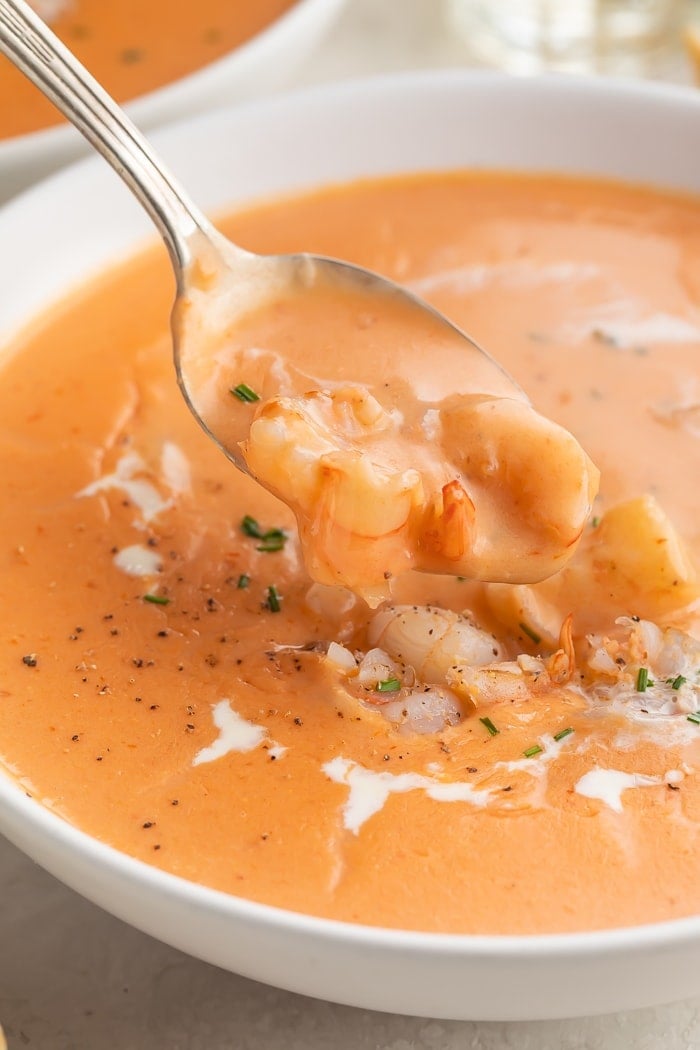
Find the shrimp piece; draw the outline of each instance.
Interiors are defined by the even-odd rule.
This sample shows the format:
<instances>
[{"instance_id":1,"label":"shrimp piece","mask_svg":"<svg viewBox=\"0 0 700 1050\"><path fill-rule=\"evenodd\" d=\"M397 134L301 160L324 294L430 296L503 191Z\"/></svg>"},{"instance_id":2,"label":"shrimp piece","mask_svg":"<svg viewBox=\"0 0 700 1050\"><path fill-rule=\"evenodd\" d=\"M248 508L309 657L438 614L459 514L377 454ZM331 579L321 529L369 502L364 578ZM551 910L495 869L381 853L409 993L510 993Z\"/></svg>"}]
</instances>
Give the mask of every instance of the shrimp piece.
<instances>
[{"instance_id":1,"label":"shrimp piece","mask_svg":"<svg viewBox=\"0 0 700 1050\"><path fill-rule=\"evenodd\" d=\"M379 710L385 719L398 726L400 732L405 733L431 734L440 732L447 726L457 725L464 717L462 705L454 692L447 688L434 685L408 691L407 695L383 704Z\"/></svg>"},{"instance_id":2,"label":"shrimp piece","mask_svg":"<svg viewBox=\"0 0 700 1050\"><path fill-rule=\"evenodd\" d=\"M388 597L388 579L409 569L413 510L424 503L421 475L416 469L381 460L371 453L375 442L396 430L397 422L364 388L348 386L329 393L314 391L302 397L278 397L265 402L251 425L248 438L242 446L250 471L293 508L297 517L307 570L314 580L323 584L344 586L365 596L373 605Z\"/></svg>"},{"instance_id":3,"label":"shrimp piece","mask_svg":"<svg viewBox=\"0 0 700 1050\"><path fill-rule=\"evenodd\" d=\"M307 570L316 582L345 586L366 598L373 608L391 595L388 580L411 569L508 582L531 582L553 574L569 559L584 528L598 483L598 472L572 436L541 416L524 400L483 395L456 396L405 415L397 408L386 409L366 388L349 384L335 389L266 399L256 407L241 451L251 473L292 508L297 518Z\"/></svg>"},{"instance_id":4,"label":"shrimp piece","mask_svg":"<svg viewBox=\"0 0 700 1050\"><path fill-rule=\"evenodd\" d=\"M381 648L372 648L363 655L354 653L334 642L329 645L324 658L327 664L346 681L350 693L370 708L378 712L403 733L425 734L438 732L448 726L459 724L464 714L461 702L454 692L445 686L419 684L412 669L399 664ZM399 687L386 692L380 690L380 684L390 681Z\"/></svg>"},{"instance_id":5,"label":"shrimp piece","mask_svg":"<svg viewBox=\"0 0 700 1050\"><path fill-rule=\"evenodd\" d=\"M548 657L520 655L514 660L507 660L503 646L493 635L481 629L469 618L441 608L413 606L389 606L376 613L367 631L370 643L381 648L404 667L410 669L421 682L445 686L460 698L474 705L478 703L522 699L561 687L571 680L575 670L575 659L571 615L566 618L560 632L558 650Z\"/></svg>"},{"instance_id":6,"label":"shrimp piece","mask_svg":"<svg viewBox=\"0 0 700 1050\"><path fill-rule=\"evenodd\" d=\"M444 447L450 450L472 509L462 513L470 541L460 559L459 573L474 579L512 583L525 583L543 579L557 572L570 558L582 534L598 488L599 472L574 437L560 426L538 414L528 403L509 398L455 396L443 403L440 414ZM445 515L454 514L452 492L445 502Z\"/></svg>"},{"instance_id":7,"label":"shrimp piece","mask_svg":"<svg viewBox=\"0 0 700 1050\"><path fill-rule=\"evenodd\" d=\"M480 667L464 665L450 668L447 675L447 683L460 697L469 701L474 705L519 701L560 689L570 682L576 667L572 627L572 617L568 616L562 626L558 650L548 657L521 654L514 660L488 664Z\"/></svg>"},{"instance_id":8,"label":"shrimp piece","mask_svg":"<svg viewBox=\"0 0 700 1050\"><path fill-rule=\"evenodd\" d=\"M588 635L589 654L584 666L595 694L606 699L619 701L630 707L661 714L694 713L700 709L700 640L674 627L661 628L653 622L621 616L616 622L616 629L608 635ZM643 690L639 686L640 669L645 672Z\"/></svg>"},{"instance_id":9,"label":"shrimp piece","mask_svg":"<svg viewBox=\"0 0 700 1050\"><path fill-rule=\"evenodd\" d=\"M662 629L650 622L621 618L617 625L623 628L623 636L589 636L590 654L586 665L591 693L599 699L612 703L613 707L634 718L646 720L660 716L698 714L700 707L700 641L675 628ZM640 689L640 673L644 673L644 688Z\"/></svg>"},{"instance_id":10,"label":"shrimp piece","mask_svg":"<svg viewBox=\"0 0 700 1050\"><path fill-rule=\"evenodd\" d=\"M492 635L478 627L469 617L436 607L397 605L380 609L368 626L369 651L354 656L341 646L330 647L326 659L346 680L357 697L407 732L429 733L456 724L465 716L464 701L472 708L480 704L526 699L553 689L561 689L574 675L575 662L570 615L565 621L560 636L560 648L548 658L522 654L514 660L506 660L502 646ZM391 690L382 690L381 685L391 684Z\"/></svg>"},{"instance_id":11,"label":"shrimp piece","mask_svg":"<svg viewBox=\"0 0 700 1050\"><path fill-rule=\"evenodd\" d=\"M464 665L483 665L503 656L502 646L493 635L479 628L470 617L437 607L406 605L392 605L381 609L373 618L368 629L368 638L371 645L381 647L404 666L411 668L423 683L444 684L452 667Z\"/></svg>"}]
</instances>

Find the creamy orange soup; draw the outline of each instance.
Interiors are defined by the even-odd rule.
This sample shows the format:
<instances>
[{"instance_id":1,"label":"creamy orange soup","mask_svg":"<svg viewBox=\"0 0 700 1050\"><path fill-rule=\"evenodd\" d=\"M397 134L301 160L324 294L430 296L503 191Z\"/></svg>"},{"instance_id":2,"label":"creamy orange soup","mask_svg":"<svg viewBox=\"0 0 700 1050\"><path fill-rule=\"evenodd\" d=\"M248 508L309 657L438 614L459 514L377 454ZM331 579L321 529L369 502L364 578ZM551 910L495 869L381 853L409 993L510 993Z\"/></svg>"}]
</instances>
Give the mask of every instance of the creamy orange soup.
<instances>
[{"instance_id":1,"label":"creamy orange soup","mask_svg":"<svg viewBox=\"0 0 700 1050\"><path fill-rule=\"evenodd\" d=\"M313 584L305 571L291 511L230 465L201 431L176 390L167 326L173 288L163 251L135 259L45 317L3 354L0 439L2 568L0 575L0 752L10 773L44 805L89 833L153 865L240 896L347 921L435 931L509 933L580 930L662 920L698 912L700 728L697 479L700 465L700 203L658 192L589 181L463 174L368 182L262 207L228 221L227 232L257 252L312 249L379 269L417 289L493 351L547 417L569 428L601 470L601 489L577 551L562 572L534 585L472 583L462 578L411 573L394 582L390 599L374 611L348 590Z\"/></svg>"},{"instance_id":2,"label":"creamy orange soup","mask_svg":"<svg viewBox=\"0 0 700 1050\"><path fill-rule=\"evenodd\" d=\"M195 71L244 43L290 8L295 0L200 0L196 3L170 3L163 0L34 0L32 6L105 88L120 102L126 102ZM0 57L0 99L4 100L0 110L0 139L29 133L58 123L62 119L55 107L6 59Z\"/></svg>"}]
</instances>

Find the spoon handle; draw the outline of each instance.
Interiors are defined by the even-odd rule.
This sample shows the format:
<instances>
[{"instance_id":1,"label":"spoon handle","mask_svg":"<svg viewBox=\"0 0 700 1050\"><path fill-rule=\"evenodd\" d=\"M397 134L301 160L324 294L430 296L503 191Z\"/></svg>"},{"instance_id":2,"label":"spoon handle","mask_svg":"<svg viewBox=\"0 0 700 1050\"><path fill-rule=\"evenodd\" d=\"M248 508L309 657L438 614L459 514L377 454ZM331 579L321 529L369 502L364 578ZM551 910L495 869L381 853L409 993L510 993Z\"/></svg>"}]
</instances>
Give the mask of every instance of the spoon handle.
<instances>
[{"instance_id":1,"label":"spoon handle","mask_svg":"<svg viewBox=\"0 0 700 1050\"><path fill-rule=\"evenodd\" d=\"M208 221L160 161L144 137L111 97L23 0L0 0L0 50L48 97L91 143L126 183L153 219L167 246L178 277L191 261L190 239L200 231L211 237L216 235Z\"/></svg>"}]
</instances>

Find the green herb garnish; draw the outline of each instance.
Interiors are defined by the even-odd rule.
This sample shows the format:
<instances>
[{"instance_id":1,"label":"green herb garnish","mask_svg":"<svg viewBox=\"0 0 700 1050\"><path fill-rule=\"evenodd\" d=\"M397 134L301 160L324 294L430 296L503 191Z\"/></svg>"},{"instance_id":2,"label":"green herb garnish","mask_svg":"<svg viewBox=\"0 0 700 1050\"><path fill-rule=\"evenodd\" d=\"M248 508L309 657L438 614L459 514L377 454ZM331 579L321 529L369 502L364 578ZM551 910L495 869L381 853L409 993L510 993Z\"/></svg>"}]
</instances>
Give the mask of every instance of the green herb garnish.
<instances>
[{"instance_id":1,"label":"green herb garnish","mask_svg":"<svg viewBox=\"0 0 700 1050\"><path fill-rule=\"evenodd\" d=\"M687 720L696 725L700 725L700 713L692 713L687 716Z\"/></svg>"},{"instance_id":2,"label":"green herb garnish","mask_svg":"<svg viewBox=\"0 0 700 1050\"><path fill-rule=\"evenodd\" d=\"M541 638L535 631L526 624L520 621L519 627L526 636L527 636L532 640L534 644L540 644Z\"/></svg>"},{"instance_id":3,"label":"green herb garnish","mask_svg":"<svg viewBox=\"0 0 700 1050\"><path fill-rule=\"evenodd\" d=\"M680 689L682 685L686 683L687 679L682 675L678 674L671 682L672 689L676 691Z\"/></svg>"},{"instance_id":4,"label":"green herb garnish","mask_svg":"<svg viewBox=\"0 0 700 1050\"><path fill-rule=\"evenodd\" d=\"M275 552L280 550L284 547L287 537L286 533L281 529L277 527L264 530L260 525L256 519L249 515L245 515L241 522L241 529L249 537L261 540L261 544L255 549L265 552Z\"/></svg>"},{"instance_id":5,"label":"green herb garnish","mask_svg":"<svg viewBox=\"0 0 700 1050\"><path fill-rule=\"evenodd\" d=\"M654 682L650 682L648 669L645 667L640 667L638 671L636 682L636 690L639 692L644 692Z\"/></svg>"},{"instance_id":6,"label":"green herb garnish","mask_svg":"<svg viewBox=\"0 0 700 1050\"><path fill-rule=\"evenodd\" d=\"M261 539L263 536L263 532L259 524L256 519L249 515L245 515L241 522L241 529L249 537Z\"/></svg>"},{"instance_id":7,"label":"green herb garnish","mask_svg":"<svg viewBox=\"0 0 700 1050\"><path fill-rule=\"evenodd\" d=\"M230 390L230 393L236 397L241 401L247 403L252 403L260 400L260 396L251 387L244 383L241 383Z\"/></svg>"},{"instance_id":8,"label":"green herb garnish","mask_svg":"<svg viewBox=\"0 0 700 1050\"><path fill-rule=\"evenodd\" d=\"M533 757L543 751L543 748L539 745L534 745L526 749L523 753L524 757L529 758Z\"/></svg>"},{"instance_id":9,"label":"green herb garnish","mask_svg":"<svg viewBox=\"0 0 700 1050\"><path fill-rule=\"evenodd\" d=\"M572 727L568 727L558 732L558 733L553 736L553 741L558 742L574 732L574 730Z\"/></svg>"},{"instance_id":10,"label":"green herb garnish","mask_svg":"<svg viewBox=\"0 0 700 1050\"><path fill-rule=\"evenodd\" d=\"M281 597L279 594L275 585L270 585L267 589L267 595L266 604L268 609L272 612L276 613L281 611Z\"/></svg>"},{"instance_id":11,"label":"green herb garnish","mask_svg":"<svg viewBox=\"0 0 700 1050\"><path fill-rule=\"evenodd\" d=\"M247 589L250 583L250 576L246 574L241 574L238 579L237 584L237 589Z\"/></svg>"},{"instance_id":12,"label":"green herb garnish","mask_svg":"<svg viewBox=\"0 0 700 1050\"><path fill-rule=\"evenodd\" d=\"M170 604L171 599L167 596L148 593L143 596L143 600L150 603L164 606Z\"/></svg>"},{"instance_id":13,"label":"green herb garnish","mask_svg":"<svg viewBox=\"0 0 700 1050\"><path fill-rule=\"evenodd\" d=\"M484 725L490 735L493 736L498 735L500 731L494 724L490 718L484 717L485 718L480 718L480 722Z\"/></svg>"},{"instance_id":14,"label":"green herb garnish","mask_svg":"<svg viewBox=\"0 0 700 1050\"><path fill-rule=\"evenodd\" d=\"M376 686L376 691L381 693L399 691L401 688L401 683L399 679L395 678L392 678L381 681L379 681Z\"/></svg>"},{"instance_id":15,"label":"green herb garnish","mask_svg":"<svg viewBox=\"0 0 700 1050\"><path fill-rule=\"evenodd\" d=\"M287 537L285 533L279 529L272 529L262 535L262 543L255 548L262 552L276 552L280 550L284 547Z\"/></svg>"}]
</instances>

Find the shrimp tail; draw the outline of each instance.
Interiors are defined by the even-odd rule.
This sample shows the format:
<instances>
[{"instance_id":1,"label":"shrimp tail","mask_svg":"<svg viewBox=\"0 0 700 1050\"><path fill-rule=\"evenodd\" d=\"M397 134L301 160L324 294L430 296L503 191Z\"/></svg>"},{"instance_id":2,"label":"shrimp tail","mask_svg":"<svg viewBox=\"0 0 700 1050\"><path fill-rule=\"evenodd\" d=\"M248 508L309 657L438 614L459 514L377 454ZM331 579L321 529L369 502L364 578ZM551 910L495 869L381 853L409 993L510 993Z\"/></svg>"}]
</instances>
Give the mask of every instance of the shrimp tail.
<instances>
[{"instance_id":1,"label":"shrimp tail","mask_svg":"<svg viewBox=\"0 0 700 1050\"><path fill-rule=\"evenodd\" d=\"M475 518L475 505L459 480L456 479L442 486L441 497L435 500L428 511L422 540L423 546L448 559L457 562L464 558L473 545Z\"/></svg>"},{"instance_id":2,"label":"shrimp tail","mask_svg":"<svg viewBox=\"0 0 700 1050\"><path fill-rule=\"evenodd\" d=\"M570 681L575 672L576 662L573 638L573 616L570 612L563 622L560 630L559 641L559 649L550 656L545 662L546 670L552 683L561 685Z\"/></svg>"}]
</instances>

